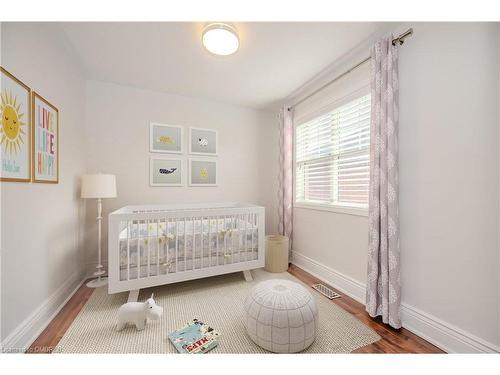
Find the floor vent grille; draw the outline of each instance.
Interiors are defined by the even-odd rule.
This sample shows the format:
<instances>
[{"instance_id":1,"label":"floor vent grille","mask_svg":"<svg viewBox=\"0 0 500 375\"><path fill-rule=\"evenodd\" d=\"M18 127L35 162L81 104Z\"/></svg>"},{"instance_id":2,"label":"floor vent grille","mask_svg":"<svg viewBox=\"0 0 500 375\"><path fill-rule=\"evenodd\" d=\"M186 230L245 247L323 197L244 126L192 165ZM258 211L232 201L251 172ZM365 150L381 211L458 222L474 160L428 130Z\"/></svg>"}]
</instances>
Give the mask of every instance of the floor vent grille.
<instances>
[{"instance_id":1,"label":"floor vent grille","mask_svg":"<svg viewBox=\"0 0 500 375\"><path fill-rule=\"evenodd\" d=\"M331 300L336 299L334 298L339 298L342 296L341 295L337 293L330 288L322 284L313 284L312 287L320 293Z\"/></svg>"}]
</instances>

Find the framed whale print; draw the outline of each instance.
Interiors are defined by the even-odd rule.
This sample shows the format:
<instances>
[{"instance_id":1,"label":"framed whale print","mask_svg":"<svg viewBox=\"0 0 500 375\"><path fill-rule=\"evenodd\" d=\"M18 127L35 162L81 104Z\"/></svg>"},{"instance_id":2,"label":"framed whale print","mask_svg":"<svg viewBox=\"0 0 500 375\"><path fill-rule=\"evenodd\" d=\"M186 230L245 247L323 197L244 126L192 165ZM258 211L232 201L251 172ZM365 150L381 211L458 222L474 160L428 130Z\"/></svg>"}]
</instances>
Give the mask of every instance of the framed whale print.
<instances>
[{"instance_id":1,"label":"framed whale print","mask_svg":"<svg viewBox=\"0 0 500 375\"><path fill-rule=\"evenodd\" d=\"M32 166L33 182L40 183L52 183L57 184L59 180L59 126L58 109L37 93L33 91L32 96Z\"/></svg>"},{"instance_id":2,"label":"framed whale print","mask_svg":"<svg viewBox=\"0 0 500 375\"><path fill-rule=\"evenodd\" d=\"M0 175L0 181L25 182L30 182L31 178L31 121L30 88L2 67L0 67Z\"/></svg>"},{"instance_id":3,"label":"framed whale print","mask_svg":"<svg viewBox=\"0 0 500 375\"><path fill-rule=\"evenodd\" d=\"M183 186L183 161L180 159L161 157L150 157L150 186Z\"/></svg>"},{"instance_id":4,"label":"framed whale print","mask_svg":"<svg viewBox=\"0 0 500 375\"><path fill-rule=\"evenodd\" d=\"M183 126L161 124L157 123L150 123L150 152L157 153L176 153L180 154L183 153Z\"/></svg>"},{"instance_id":5,"label":"framed whale print","mask_svg":"<svg viewBox=\"0 0 500 375\"><path fill-rule=\"evenodd\" d=\"M217 186L217 161L212 159L189 159L189 186Z\"/></svg>"},{"instance_id":6,"label":"framed whale print","mask_svg":"<svg viewBox=\"0 0 500 375\"><path fill-rule=\"evenodd\" d=\"M195 128L191 127L189 129L189 153L195 155L216 156L217 154L218 140L217 131L212 129Z\"/></svg>"}]
</instances>

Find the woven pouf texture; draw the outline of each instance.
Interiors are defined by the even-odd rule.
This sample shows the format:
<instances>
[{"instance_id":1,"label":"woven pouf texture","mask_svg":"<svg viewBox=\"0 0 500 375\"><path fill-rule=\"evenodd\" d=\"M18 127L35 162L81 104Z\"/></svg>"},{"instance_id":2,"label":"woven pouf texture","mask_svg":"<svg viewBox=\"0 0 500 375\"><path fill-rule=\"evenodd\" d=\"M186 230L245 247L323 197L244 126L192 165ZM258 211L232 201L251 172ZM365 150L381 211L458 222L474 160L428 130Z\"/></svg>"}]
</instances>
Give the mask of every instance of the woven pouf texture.
<instances>
[{"instance_id":1,"label":"woven pouf texture","mask_svg":"<svg viewBox=\"0 0 500 375\"><path fill-rule=\"evenodd\" d=\"M250 292L245 301L244 308L246 315L246 330L251 339L259 346L269 351L277 353L296 353L308 348L315 340L318 323L318 307L312 294L305 288L299 284L291 281L280 279L273 279L258 283Z\"/></svg>"}]
</instances>

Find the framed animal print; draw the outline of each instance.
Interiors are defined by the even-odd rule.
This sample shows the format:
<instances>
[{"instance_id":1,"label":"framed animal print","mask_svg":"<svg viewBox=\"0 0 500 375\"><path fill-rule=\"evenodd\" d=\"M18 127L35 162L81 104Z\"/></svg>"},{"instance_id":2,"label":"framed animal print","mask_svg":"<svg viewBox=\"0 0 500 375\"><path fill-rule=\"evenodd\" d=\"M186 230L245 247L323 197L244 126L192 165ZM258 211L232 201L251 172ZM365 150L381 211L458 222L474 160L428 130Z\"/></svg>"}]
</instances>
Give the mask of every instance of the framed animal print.
<instances>
[{"instance_id":1,"label":"framed animal print","mask_svg":"<svg viewBox=\"0 0 500 375\"><path fill-rule=\"evenodd\" d=\"M181 159L156 157L150 157L150 186L183 186L183 162Z\"/></svg>"},{"instance_id":2,"label":"framed animal print","mask_svg":"<svg viewBox=\"0 0 500 375\"><path fill-rule=\"evenodd\" d=\"M210 159L189 159L189 186L217 186L217 161Z\"/></svg>"},{"instance_id":3,"label":"framed animal print","mask_svg":"<svg viewBox=\"0 0 500 375\"><path fill-rule=\"evenodd\" d=\"M0 181L27 182L31 181L31 121L30 88L2 67L0 67L0 167Z\"/></svg>"},{"instance_id":4,"label":"framed animal print","mask_svg":"<svg viewBox=\"0 0 500 375\"><path fill-rule=\"evenodd\" d=\"M189 153L192 154L197 155L216 156L217 154L218 140L217 131L212 129L195 128L191 127L189 129Z\"/></svg>"},{"instance_id":5,"label":"framed animal print","mask_svg":"<svg viewBox=\"0 0 500 375\"><path fill-rule=\"evenodd\" d=\"M53 183L57 184L59 180L59 132L58 109L37 93L32 91L32 166L33 182L40 183Z\"/></svg>"},{"instance_id":6,"label":"framed animal print","mask_svg":"<svg viewBox=\"0 0 500 375\"><path fill-rule=\"evenodd\" d=\"M150 152L159 153L183 153L183 126L161 124L157 123L150 123Z\"/></svg>"}]
</instances>

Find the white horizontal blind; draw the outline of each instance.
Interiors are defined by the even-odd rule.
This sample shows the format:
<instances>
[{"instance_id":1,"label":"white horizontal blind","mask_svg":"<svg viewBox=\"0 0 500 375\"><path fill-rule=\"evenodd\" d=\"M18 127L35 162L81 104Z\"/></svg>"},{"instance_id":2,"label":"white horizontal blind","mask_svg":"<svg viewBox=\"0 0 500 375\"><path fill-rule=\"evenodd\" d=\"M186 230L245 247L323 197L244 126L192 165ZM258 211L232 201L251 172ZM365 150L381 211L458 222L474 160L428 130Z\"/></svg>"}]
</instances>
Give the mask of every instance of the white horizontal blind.
<instances>
[{"instance_id":1,"label":"white horizontal blind","mask_svg":"<svg viewBox=\"0 0 500 375\"><path fill-rule=\"evenodd\" d=\"M296 202L329 205L366 208L368 204L369 172L370 116L370 95L368 94L351 101L344 105L321 115L296 127L295 141L296 149Z\"/></svg>"}]
</instances>

